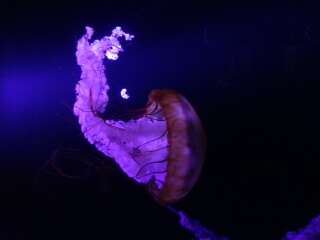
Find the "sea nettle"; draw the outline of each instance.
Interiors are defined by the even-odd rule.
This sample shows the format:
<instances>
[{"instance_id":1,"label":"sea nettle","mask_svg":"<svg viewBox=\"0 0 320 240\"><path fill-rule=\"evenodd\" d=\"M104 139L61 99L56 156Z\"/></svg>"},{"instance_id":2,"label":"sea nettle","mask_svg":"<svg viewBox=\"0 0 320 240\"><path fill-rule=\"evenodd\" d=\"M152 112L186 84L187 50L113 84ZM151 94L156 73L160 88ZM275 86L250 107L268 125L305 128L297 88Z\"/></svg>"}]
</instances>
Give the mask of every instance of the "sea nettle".
<instances>
[{"instance_id":1,"label":"sea nettle","mask_svg":"<svg viewBox=\"0 0 320 240\"><path fill-rule=\"evenodd\" d=\"M122 49L119 39L123 38L128 41L132 40L134 36L124 32L120 27L116 27L110 36L106 36L99 40L91 41L94 30L86 26L86 33L78 41L76 54L78 63L82 69L81 79L76 86L77 99L74 105L74 114L78 117L81 129L86 139L105 155L114 159L125 173L139 183L147 185L149 191L156 201L162 204L168 204L178 201L191 191L200 174L205 155L205 136L200 119L191 105L186 98L174 90L162 89L150 91L148 102L139 114L131 119L126 121L106 119L102 116L108 104L108 94L109 87L105 74L104 59L117 60Z\"/></svg>"}]
</instances>

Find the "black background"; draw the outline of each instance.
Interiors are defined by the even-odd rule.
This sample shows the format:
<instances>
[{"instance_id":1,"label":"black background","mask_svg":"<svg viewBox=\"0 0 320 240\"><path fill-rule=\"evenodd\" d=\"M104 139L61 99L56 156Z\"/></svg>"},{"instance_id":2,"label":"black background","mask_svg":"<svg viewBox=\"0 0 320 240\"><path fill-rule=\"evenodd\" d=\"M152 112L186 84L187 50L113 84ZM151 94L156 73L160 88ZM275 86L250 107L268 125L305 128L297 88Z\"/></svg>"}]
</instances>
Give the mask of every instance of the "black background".
<instances>
[{"instance_id":1,"label":"black background","mask_svg":"<svg viewBox=\"0 0 320 240\"><path fill-rule=\"evenodd\" d=\"M156 204L143 188L126 177L111 160L103 157L83 139L70 107L74 101L74 87L81 74L74 55L76 43L87 25L94 27L98 38L108 33L117 25L136 36L133 42L123 44L125 51L117 62L107 62L107 75L111 88L110 113L143 106L151 89L158 88L173 88L184 94L194 106L203 122L208 138L208 151L202 174L193 191L183 200L175 206L201 221L205 226L232 239L280 239L288 230L298 230L320 211L320 198L318 170L319 152L319 53L320 41L317 5L309 3L271 4L252 5L218 4L212 5L187 1L182 2L166 1L147 3L116 1L89 1L43 2L1 1L0 58L1 135L0 148L0 239L192 239L191 235L179 228L178 219L164 208ZM78 178L70 178L59 175L48 162L56 148L61 152L56 161L60 168ZM131 98L126 102L119 97L121 87L127 87Z\"/></svg>"}]
</instances>

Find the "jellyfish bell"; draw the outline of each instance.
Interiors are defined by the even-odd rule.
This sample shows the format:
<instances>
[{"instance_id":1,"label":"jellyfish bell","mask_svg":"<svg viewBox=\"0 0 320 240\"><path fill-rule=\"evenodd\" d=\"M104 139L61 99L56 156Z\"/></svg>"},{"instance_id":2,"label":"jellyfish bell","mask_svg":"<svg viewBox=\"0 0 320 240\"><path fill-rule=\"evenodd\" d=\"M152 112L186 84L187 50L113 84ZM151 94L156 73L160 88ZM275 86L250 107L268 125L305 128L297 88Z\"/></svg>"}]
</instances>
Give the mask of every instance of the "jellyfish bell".
<instances>
[{"instance_id":1,"label":"jellyfish bell","mask_svg":"<svg viewBox=\"0 0 320 240\"><path fill-rule=\"evenodd\" d=\"M149 97L150 101L159 104L166 122L168 134L167 138L168 144L167 169L164 183L162 187L160 188L156 185L153 178L149 183L149 190L156 200L161 203L170 203L178 201L182 198L192 189L200 174L205 154L205 136L200 119L189 102L180 94L173 90L153 90Z\"/></svg>"},{"instance_id":2,"label":"jellyfish bell","mask_svg":"<svg viewBox=\"0 0 320 240\"><path fill-rule=\"evenodd\" d=\"M74 113L77 117L83 133L87 140L106 156L113 158L125 173L139 183L146 184L151 194L158 203L165 204L175 202L184 197L192 188L199 177L205 153L205 135L199 118L190 103L180 94L173 90L154 90L150 93L148 103L139 116L127 121L107 119L101 117L108 103L108 94L109 86L105 77L104 58L109 56L108 51L113 54L112 60L117 60L119 52L114 49L122 49L118 38L123 37L127 40L132 40L133 36L124 32L119 26L112 32L111 36L90 42L93 32L92 28L86 27L86 33L78 42L76 56L82 71L81 78L76 87L77 98L74 107Z\"/></svg>"}]
</instances>

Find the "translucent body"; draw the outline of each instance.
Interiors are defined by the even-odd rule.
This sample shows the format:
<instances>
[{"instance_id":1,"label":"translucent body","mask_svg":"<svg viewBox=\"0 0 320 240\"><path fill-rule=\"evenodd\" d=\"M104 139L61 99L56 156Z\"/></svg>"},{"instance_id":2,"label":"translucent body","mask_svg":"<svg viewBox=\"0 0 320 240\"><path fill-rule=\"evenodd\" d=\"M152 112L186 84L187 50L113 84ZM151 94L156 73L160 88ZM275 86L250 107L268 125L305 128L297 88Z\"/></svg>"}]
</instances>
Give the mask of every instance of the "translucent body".
<instances>
[{"instance_id":1,"label":"translucent body","mask_svg":"<svg viewBox=\"0 0 320 240\"><path fill-rule=\"evenodd\" d=\"M76 87L77 99L74 105L74 113L78 117L82 132L89 142L106 155L114 159L125 173L139 183L148 184L151 193L157 201L163 204L178 201L190 191L198 178L204 157L205 144L204 135L199 118L187 100L181 95L171 90L155 90L150 94L148 103L141 117L127 122L122 121L106 120L101 117L108 103L108 97L107 93L109 89L105 75L103 61L105 57L116 60L120 51L123 51L118 39L123 36L126 40L130 40L134 37L123 32L120 27L115 28L110 37L105 37L100 40L89 42L93 34L93 28L86 27L86 33L78 42L76 56L82 71L81 78Z\"/></svg>"},{"instance_id":2,"label":"translucent body","mask_svg":"<svg viewBox=\"0 0 320 240\"><path fill-rule=\"evenodd\" d=\"M164 181L166 165L165 161L160 163L144 165L150 162L154 162L161 161L167 157L167 137L158 138L166 131L166 123L162 121L153 121L150 117L145 117L127 122L108 120L102 119L99 114L103 112L108 102L107 92L109 88L104 72L103 60L109 49L115 54L114 49L123 49L116 38L122 36L118 30L118 36L112 38L104 37L102 41L97 40L90 44L88 40L90 39L93 33L93 29L87 27L87 33L79 40L76 54L78 63L81 67L82 72L81 79L76 87L77 96L77 100L74 105L74 114L78 116L82 131L89 142L97 147L101 152L115 160L121 168L129 177L133 177L137 182L148 183L153 175L159 185ZM156 174L156 172L162 170L163 174ZM127 39L131 39L127 34ZM114 56L112 59L118 58Z\"/></svg>"},{"instance_id":3,"label":"translucent body","mask_svg":"<svg viewBox=\"0 0 320 240\"><path fill-rule=\"evenodd\" d=\"M163 114L167 122L168 134L168 141L169 147L167 173L164 185L161 189L155 188L150 189L152 194L159 203L166 203L175 202L179 200L189 193L198 179L201 171L203 162L205 155L205 148L206 144L204 132L200 120L191 105L183 96L172 90L153 90L149 97L150 101L158 103L163 110Z\"/></svg>"}]
</instances>

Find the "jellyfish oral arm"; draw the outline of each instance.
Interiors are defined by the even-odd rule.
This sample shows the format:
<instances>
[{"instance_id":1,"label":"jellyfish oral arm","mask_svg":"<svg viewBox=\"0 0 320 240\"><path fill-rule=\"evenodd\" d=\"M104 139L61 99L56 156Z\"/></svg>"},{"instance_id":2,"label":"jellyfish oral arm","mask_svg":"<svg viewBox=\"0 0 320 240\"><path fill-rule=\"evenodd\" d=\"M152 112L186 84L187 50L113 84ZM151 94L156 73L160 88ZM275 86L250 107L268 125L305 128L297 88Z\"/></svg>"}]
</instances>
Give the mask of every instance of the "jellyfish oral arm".
<instances>
[{"instance_id":1,"label":"jellyfish oral arm","mask_svg":"<svg viewBox=\"0 0 320 240\"><path fill-rule=\"evenodd\" d=\"M138 119L126 122L104 119L100 116L104 112L109 100L107 94L110 89L105 74L104 59L117 60L122 49L119 39L123 38L128 41L133 39L133 35L123 32L121 28L117 27L113 30L111 35L104 37L100 40L90 41L94 32L92 28L86 26L86 33L78 40L76 56L78 64L81 68L81 79L76 86L76 101L74 105L74 113L77 117L83 133L86 139L100 151L106 155L114 159L125 173L130 177L141 183L148 183L152 178L160 187L165 178L166 172L166 161L162 160L167 158L167 148L168 144L166 134L167 129L165 121L157 121L149 116L145 115Z\"/></svg>"}]
</instances>

